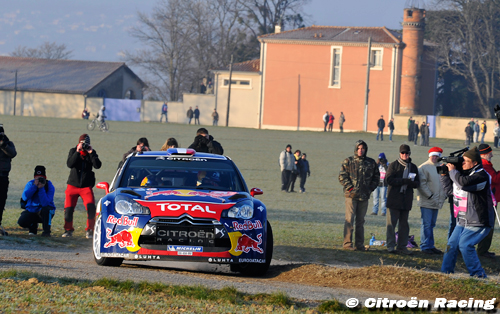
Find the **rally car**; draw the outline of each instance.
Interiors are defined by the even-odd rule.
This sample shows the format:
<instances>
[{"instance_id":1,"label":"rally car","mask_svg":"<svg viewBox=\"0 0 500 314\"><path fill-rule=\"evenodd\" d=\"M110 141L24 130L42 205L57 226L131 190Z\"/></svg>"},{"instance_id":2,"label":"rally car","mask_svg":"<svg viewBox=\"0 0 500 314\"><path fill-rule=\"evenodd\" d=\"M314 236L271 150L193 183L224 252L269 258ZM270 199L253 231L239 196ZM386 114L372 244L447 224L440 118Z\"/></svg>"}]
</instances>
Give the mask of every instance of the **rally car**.
<instances>
[{"instance_id":1,"label":"rally car","mask_svg":"<svg viewBox=\"0 0 500 314\"><path fill-rule=\"evenodd\" d=\"M96 187L106 190L106 195L98 202L96 220L93 239L93 250L96 263L103 266L119 266L125 260L184 261L223 264L230 264L231 270L252 276L264 275L269 268L273 251L273 235L264 204L253 196L264 193L259 189L253 188L249 191L239 170L229 157L197 152L191 149L176 148L165 151L135 153L130 155L118 170L111 183L101 182Z\"/></svg>"}]
</instances>

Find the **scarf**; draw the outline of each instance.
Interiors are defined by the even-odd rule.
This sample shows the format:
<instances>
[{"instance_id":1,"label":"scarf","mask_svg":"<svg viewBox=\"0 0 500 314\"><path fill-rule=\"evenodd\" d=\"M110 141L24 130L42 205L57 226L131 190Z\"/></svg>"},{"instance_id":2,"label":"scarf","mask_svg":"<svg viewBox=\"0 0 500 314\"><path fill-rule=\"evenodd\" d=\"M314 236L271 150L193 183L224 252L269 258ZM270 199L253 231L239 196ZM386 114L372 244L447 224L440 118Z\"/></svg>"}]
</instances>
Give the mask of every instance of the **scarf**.
<instances>
[{"instance_id":1,"label":"scarf","mask_svg":"<svg viewBox=\"0 0 500 314\"><path fill-rule=\"evenodd\" d=\"M404 170L402 179L407 179L409 174L409 169L410 161L408 158L408 162L401 159L401 157L398 157L398 161L401 165L405 167ZM400 193L404 194L406 193L407 185L405 184L401 186Z\"/></svg>"}]
</instances>

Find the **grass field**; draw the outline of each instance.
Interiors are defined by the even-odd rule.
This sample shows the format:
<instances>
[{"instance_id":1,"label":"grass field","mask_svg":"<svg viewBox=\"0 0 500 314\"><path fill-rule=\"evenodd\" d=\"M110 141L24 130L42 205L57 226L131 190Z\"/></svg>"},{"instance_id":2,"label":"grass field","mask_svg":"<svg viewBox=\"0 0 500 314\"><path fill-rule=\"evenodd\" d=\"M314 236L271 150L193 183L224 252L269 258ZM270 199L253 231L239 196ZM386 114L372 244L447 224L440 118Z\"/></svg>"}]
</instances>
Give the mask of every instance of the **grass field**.
<instances>
[{"instance_id":1,"label":"grass field","mask_svg":"<svg viewBox=\"0 0 500 314\"><path fill-rule=\"evenodd\" d=\"M256 187L263 189L264 193L260 198L267 206L269 219L273 226L275 238L275 258L280 259L331 264L356 262L367 265L384 263L439 270L442 257L418 254L414 257L391 256L382 248L365 253L341 251L344 219L344 197L338 179L338 173L342 160L353 153L355 140L362 139L368 143L368 156L375 158L383 151L391 162L397 158L400 144L408 142L404 136L395 136L392 143L388 141L376 142L374 134L360 133L345 133L299 132L217 127L207 126L210 133L224 146L225 154L233 159L241 170L249 188ZM65 163L69 149L76 145L81 134L89 132L92 144L103 164L102 168L96 171L97 182L104 181L110 182L124 153L134 146L138 138L147 137L152 149L159 149L167 138L175 137L182 147L190 146L198 126L171 124L120 122L111 121L109 133L86 130L86 120L1 116L0 123L4 124L7 136L15 143L18 154L13 160L10 178L9 196L4 217L3 225L12 235L23 235L28 232L17 227L17 219L20 213L19 202L25 183L33 177L33 170L36 165L46 165L48 178L54 183L56 190L55 201L57 209L53 224L53 236L60 236L63 232L63 215L64 192L69 171ZM277 158L288 143L306 153L311 167L311 175L306 182L306 194L280 192L280 171ZM440 212L435 230L436 246L444 251L448 229L449 211L446 203ZM385 217L366 215L365 234L367 245L371 232L378 238L385 240ZM420 237L420 211L415 201L410 216L410 234L414 234L418 244ZM445 155L462 147L464 143L454 140L430 139L430 145L443 147ZM427 148L411 144L413 161L417 166L427 160ZM82 235L85 224L85 214L80 200L75 219L76 236ZM497 275L500 268L497 263L485 259L483 263L489 274ZM499 236L496 232L491 251L500 252ZM94 189L97 200L105 194L102 190ZM493 164L500 168L500 158L494 156ZM465 271L463 263L459 263L457 271ZM58 242L64 239L52 240Z\"/></svg>"}]
</instances>

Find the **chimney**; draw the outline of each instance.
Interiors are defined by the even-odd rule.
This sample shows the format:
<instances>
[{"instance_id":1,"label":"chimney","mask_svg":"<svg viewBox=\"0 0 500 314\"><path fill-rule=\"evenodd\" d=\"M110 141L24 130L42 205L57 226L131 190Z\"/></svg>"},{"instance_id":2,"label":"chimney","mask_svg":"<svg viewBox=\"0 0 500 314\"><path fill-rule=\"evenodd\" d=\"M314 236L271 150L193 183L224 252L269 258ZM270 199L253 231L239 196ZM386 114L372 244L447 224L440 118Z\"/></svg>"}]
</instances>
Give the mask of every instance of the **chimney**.
<instances>
[{"instance_id":1,"label":"chimney","mask_svg":"<svg viewBox=\"0 0 500 314\"><path fill-rule=\"evenodd\" d=\"M275 25L275 31L276 35L277 33L281 33L281 26L279 25Z\"/></svg>"}]
</instances>

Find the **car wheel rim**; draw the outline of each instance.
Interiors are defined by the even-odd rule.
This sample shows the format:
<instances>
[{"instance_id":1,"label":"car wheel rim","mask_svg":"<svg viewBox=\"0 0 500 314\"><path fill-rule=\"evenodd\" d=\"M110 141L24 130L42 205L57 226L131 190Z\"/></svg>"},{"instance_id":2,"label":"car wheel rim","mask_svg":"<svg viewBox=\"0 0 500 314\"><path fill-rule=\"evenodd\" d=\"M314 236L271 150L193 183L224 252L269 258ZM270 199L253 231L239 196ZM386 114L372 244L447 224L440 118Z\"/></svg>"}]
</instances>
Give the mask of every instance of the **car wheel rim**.
<instances>
[{"instance_id":1,"label":"car wheel rim","mask_svg":"<svg viewBox=\"0 0 500 314\"><path fill-rule=\"evenodd\" d=\"M101 259L100 249L101 235L101 217L99 217L95 224L94 232L93 237L93 242L94 254L96 258L97 259Z\"/></svg>"}]
</instances>

